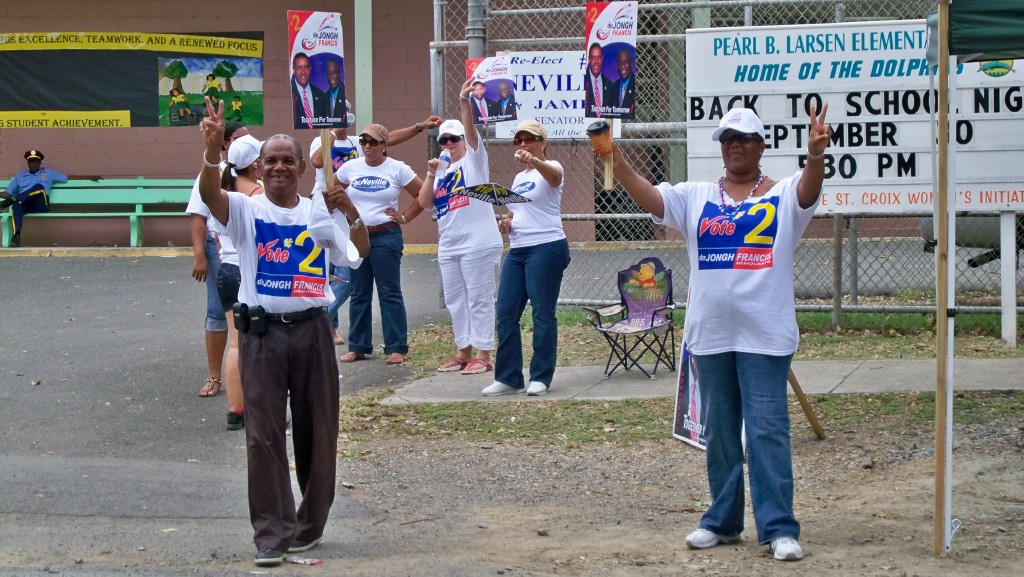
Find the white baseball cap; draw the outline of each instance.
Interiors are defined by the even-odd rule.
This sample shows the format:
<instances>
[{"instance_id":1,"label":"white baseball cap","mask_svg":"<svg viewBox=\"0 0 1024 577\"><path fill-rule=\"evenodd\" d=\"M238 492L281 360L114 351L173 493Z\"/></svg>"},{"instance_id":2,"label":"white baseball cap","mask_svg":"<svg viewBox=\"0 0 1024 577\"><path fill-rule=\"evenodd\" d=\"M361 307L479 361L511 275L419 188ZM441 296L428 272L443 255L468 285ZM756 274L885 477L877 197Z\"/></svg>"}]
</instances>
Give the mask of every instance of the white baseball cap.
<instances>
[{"instance_id":1,"label":"white baseball cap","mask_svg":"<svg viewBox=\"0 0 1024 577\"><path fill-rule=\"evenodd\" d=\"M764 125L760 119L753 110L746 108L732 108L721 120L719 126L712 134L712 141L718 141L723 133L727 131L733 131L748 134L757 134L763 141L765 136Z\"/></svg>"},{"instance_id":2,"label":"white baseball cap","mask_svg":"<svg viewBox=\"0 0 1024 577\"><path fill-rule=\"evenodd\" d=\"M448 134L454 136L465 136L465 128L461 121L453 119L450 119L443 122L440 126L438 132L438 139L440 139L442 135Z\"/></svg>"},{"instance_id":3,"label":"white baseball cap","mask_svg":"<svg viewBox=\"0 0 1024 577\"><path fill-rule=\"evenodd\" d=\"M248 134L235 139L231 143L228 152L228 162L232 164L235 168L243 169L253 164L259 156L262 142Z\"/></svg>"}]
</instances>

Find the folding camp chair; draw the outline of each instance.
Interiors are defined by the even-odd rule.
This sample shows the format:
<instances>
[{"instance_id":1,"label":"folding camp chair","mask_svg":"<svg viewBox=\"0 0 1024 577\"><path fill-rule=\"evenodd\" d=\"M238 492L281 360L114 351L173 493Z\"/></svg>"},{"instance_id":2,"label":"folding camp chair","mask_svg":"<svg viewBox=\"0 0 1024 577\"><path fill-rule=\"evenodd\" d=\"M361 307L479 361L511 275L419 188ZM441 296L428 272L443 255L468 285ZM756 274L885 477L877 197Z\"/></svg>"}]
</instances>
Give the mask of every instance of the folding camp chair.
<instances>
[{"instance_id":1,"label":"folding camp chair","mask_svg":"<svg viewBox=\"0 0 1024 577\"><path fill-rule=\"evenodd\" d=\"M618 286L621 303L598 309L583 307L590 315L589 321L607 340L611 348L605 370L605 378L610 377L620 366L626 370L636 367L649 378L655 378L659 363L674 371L676 366L675 341L673 327L673 314L675 307L672 296L671 270L666 268L658 258L650 257L643 259L628 269L618 272ZM650 373L639 362L646 352L653 353L655 363Z\"/></svg>"}]
</instances>

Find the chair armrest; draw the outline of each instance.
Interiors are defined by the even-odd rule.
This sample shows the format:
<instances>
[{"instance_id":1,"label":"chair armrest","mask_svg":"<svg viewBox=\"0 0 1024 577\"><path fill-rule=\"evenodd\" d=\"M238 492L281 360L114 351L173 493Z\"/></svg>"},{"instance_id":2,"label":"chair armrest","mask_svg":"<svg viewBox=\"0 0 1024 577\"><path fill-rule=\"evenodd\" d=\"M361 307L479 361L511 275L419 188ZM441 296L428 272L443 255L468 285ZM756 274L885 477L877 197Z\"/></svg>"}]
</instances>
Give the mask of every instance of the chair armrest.
<instances>
[{"instance_id":1,"label":"chair armrest","mask_svg":"<svg viewBox=\"0 0 1024 577\"><path fill-rule=\"evenodd\" d=\"M596 327L603 327L603 319L617 315L621 316L625 309L625 308L621 303L598 308L582 306L581 308L588 312L590 323Z\"/></svg>"},{"instance_id":2,"label":"chair armrest","mask_svg":"<svg viewBox=\"0 0 1024 577\"><path fill-rule=\"evenodd\" d=\"M663 314L667 312L671 315L671 312L677 308L675 303L670 303L658 308L655 312L657 314Z\"/></svg>"}]
</instances>

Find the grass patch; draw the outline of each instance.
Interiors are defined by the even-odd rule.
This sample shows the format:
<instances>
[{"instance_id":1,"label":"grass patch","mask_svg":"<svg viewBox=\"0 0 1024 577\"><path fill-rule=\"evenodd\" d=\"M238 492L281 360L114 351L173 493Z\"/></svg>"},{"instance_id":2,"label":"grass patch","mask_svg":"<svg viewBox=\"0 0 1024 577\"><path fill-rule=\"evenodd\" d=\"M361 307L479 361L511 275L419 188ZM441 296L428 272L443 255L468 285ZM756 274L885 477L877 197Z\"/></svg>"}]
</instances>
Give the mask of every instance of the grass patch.
<instances>
[{"instance_id":1,"label":"grass patch","mask_svg":"<svg viewBox=\"0 0 1024 577\"><path fill-rule=\"evenodd\" d=\"M849 313L842 316L843 327L832 329L830 313L797 313L801 334L801 343L794 359L800 361L819 360L898 359L935 359L934 315L914 313L887 314L877 313ZM603 337L589 323L587 313L581 310L559 311L558 366L604 365L608 358L609 348ZM953 352L957 358L1024 358L1024 346L1013 349L1005 348L1000 337L1000 320L998 315L962 315L957 318ZM455 353L451 324L438 324L411 331L409 364L416 368L419 376L429 375ZM526 313L522 320L523 343L528 350L533 336L532 318ZM681 347L684 312L678 310L675 319L677 349ZM1024 316L1022 316L1019 334L1024 335ZM653 365L654 359L648 354L644 360Z\"/></svg>"},{"instance_id":2,"label":"grass patch","mask_svg":"<svg viewBox=\"0 0 1024 577\"><path fill-rule=\"evenodd\" d=\"M430 438L457 437L475 442L513 442L571 447L601 444L627 445L670 438L674 398L601 401L469 402L383 406L377 402L392 391L386 390L343 398L341 452L352 455L360 443L376 438L415 437ZM803 339L795 360L894 359L935 359L934 315L927 314L843 314L843 327L834 330L828 313L797 313ZM809 395L819 420L830 434L848 430L875 431L885 430L926 432L934 427L935 400L933 391L867 395L855 394ZM559 311L558 364L562 366L604 365L609 349L604 339L590 324L584 311ZM962 358L1021 358L1021 349L1005 349L999 337L999 315L963 315L956 320L955 356ZM986 423L1004 417L1019 418L1024 402L1024 391L1002 392L957 392L954 404L954 421L957 425ZM450 323L419 328L410 334L410 354L406 362L422 376L430 375L455 352ZM791 397L791 415L795 430L807 421L795 399ZM532 322L528 313L522 320L523 344L528 350L532 337ZM681 346L683 311L676 312L676 347Z\"/></svg>"},{"instance_id":3,"label":"grass patch","mask_svg":"<svg viewBox=\"0 0 1024 577\"><path fill-rule=\"evenodd\" d=\"M398 405L381 405L378 401L392 391L376 391L343 398L341 415L342 454L354 455L359 443L377 439L412 437L427 439L455 437L474 442L511 442L535 445L574 447L611 444L629 447L642 442L665 440L671 434L674 399L668 398L603 401L475 402ZM818 419L830 434L860 429L928 432L934 426L935 396L933 392L909 392L905 393L809 395ZM958 392L954 402L954 422L959 425L982 424L1006 417L1018 418L1024 403L1024 391ZM794 430L807 422L795 397L790 397L790 409Z\"/></svg>"},{"instance_id":4,"label":"grass patch","mask_svg":"<svg viewBox=\"0 0 1024 577\"><path fill-rule=\"evenodd\" d=\"M615 402L605 401L473 402L397 405L379 405L379 395L374 394L346 397L342 407L342 428L352 441L366 440L378 435L386 437L413 436L430 439L455 436L473 442L504 440L563 446L576 446L609 443L634 443L645 440L663 439L671 429L672 403L671 399L629 399Z\"/></svg>"}]
</instances>

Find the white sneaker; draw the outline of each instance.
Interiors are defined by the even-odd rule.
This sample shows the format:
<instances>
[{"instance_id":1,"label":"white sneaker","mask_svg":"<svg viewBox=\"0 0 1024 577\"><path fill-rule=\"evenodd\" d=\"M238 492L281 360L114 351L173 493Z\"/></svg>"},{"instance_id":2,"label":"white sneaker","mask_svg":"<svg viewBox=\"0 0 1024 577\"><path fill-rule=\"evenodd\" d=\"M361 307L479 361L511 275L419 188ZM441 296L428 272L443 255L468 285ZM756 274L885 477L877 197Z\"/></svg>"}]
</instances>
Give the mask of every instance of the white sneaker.
<instances>
[{"instance_id":1,"label":"white sneaker","mask_svg":"<svg viewBox=\"0 0 1024 577\"><path fill-rule=\"evenodd\" d=\"M791 537L779 537L772 540L769 547L769 551L773 554L774 559L784 561L795 561L803 559L803 551L797 540Z\"/></svg>"},{"instance_id":2,"label":"white sneaker","mask_svg":"<svg viewBox=\"0 0 1024 577\"><path fill-rule=\"evenodd\" d=\"M498 381L494 381L493 383L482 390L482 394L485 396L496 396L512 394L519 392L519 390Z\"/></svg>"},{"instance_id":3,"label":"white sneaker","mask_svg":"<svg viewBox=\"0 0 1024 577\"><path fill-rule=\"evenodd\" d=\"M726 536L717 534L705 528L699 528L686 537L685 542L689 549L706 549L714 547L720 544L731 544L738 543L741 539L739 535L731 536Z\"/></svg>"},{"instance_id":4,"label":"white sneaker","mask_svg":"<svg viewBox=\"0 0 1024 577\"><path fill-rule=\"evenodd\" d=\"M531 381L527 389L527 396L538 396L546 394L548 391L548 386L541 382L535 381Z\"/></svg>"}]
</instances>

